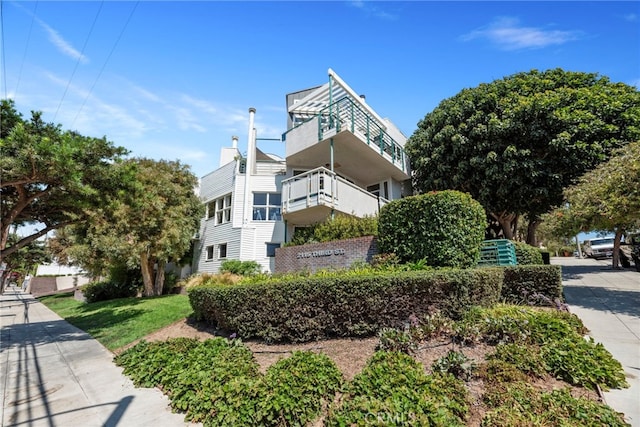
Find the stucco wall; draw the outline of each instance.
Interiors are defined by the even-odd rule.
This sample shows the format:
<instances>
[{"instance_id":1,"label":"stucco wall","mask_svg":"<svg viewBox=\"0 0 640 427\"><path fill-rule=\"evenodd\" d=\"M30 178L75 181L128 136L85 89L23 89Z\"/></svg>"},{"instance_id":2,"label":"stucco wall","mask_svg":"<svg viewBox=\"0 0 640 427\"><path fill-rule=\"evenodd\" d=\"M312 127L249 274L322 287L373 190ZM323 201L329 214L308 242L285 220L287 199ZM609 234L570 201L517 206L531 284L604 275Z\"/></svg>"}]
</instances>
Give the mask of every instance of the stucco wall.
<instances>
[{"instance_id":1,"label":"stucco wall","mask_svg":"<svg viewBox=\"0 0 640 427\"><path fill-rule=\"evenodd\" d=\"M280 273L298 271L308 271L313 272L323 269L349 268L354 262L366 262L370 263L373 257L377 252L377 243L373 235L359 238L328 242L286 247L276 249L275 266L275 273Z\"/></svg>"}]
</instances>

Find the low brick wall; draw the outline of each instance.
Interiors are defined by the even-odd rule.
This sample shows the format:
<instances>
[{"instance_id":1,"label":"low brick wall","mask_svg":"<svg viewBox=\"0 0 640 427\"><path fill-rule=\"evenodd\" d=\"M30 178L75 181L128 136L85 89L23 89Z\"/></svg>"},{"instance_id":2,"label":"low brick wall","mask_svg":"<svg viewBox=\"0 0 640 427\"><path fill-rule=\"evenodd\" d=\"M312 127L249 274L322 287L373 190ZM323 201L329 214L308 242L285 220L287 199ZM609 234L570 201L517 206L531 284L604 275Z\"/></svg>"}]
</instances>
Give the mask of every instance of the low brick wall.
<instances>
[{"instance_id":1,"label":"low brick wall","mask_svg":"<svg viewBox=\"0 0 640 427\"><path fill-rule=\"evenodd\" d=\"M286 247L276 249L275 264L275 273L281 273L299 271L308 271L313 272L323 269L349 268L355 262L371 262L373 257L377 252L377 243L374 236L367 236L358 238L328 242Z\"/></svg>"}]
</instances>

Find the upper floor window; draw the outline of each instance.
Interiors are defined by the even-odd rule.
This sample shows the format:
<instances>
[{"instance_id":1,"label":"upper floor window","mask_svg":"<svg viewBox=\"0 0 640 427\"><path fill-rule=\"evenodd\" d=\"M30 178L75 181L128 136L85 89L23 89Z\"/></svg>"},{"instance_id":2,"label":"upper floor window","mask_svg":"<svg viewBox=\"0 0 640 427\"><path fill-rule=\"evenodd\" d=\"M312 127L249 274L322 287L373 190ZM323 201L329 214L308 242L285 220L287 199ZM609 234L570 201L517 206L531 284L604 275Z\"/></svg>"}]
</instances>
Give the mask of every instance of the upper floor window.
<instances>
[{"instance_id":1,"label":"upper floor window","mask_svg":"<svg viewBox=\"0 0 640 427\"><path fill-rule=\"evenodd\" d=\"M226 223L231 221L231 209L232 195L228 194L224 196L219 198L212 201L207 204L207 219L215 218L215 225Z\"/></svg>"},{"instance_id":2,"label":"upper floor window","mask_svg":"<svg viewBox=\"0 0 640 427\"><path fill-rule=\"evenodd\" d=\"M277 221L282 219L281 212L281 193L254 193L253 202L253 220L258 221Z\"/></svg>"}]
</instances>

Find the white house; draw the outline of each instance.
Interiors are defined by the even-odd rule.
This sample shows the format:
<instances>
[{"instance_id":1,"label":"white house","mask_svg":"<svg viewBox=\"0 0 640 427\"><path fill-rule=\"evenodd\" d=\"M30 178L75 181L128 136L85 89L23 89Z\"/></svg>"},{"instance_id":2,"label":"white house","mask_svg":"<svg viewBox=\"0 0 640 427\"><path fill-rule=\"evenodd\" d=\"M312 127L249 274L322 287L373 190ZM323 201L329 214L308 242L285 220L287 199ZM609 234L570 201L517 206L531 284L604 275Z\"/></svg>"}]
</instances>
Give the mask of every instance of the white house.
<instances>
[{"instance_id":1,"label":"white house","mask_svg":"<svg viewBox=\"0 0 640 427\"><path fill-rule=\"evenodd\" d=\"M296 229L320 222L334 215L374 216L387 201L411 195L409 161L404 151L406 137L391 121L382 118L334 72L329 68L329 81L324 85L288 94L286 98L288 115L286 132L282 135L286 155L284 159L259 151L254 125L255 109L249 109L249 135L246 159L242 157L237 147L238 139L234 136L232 147L222 149L219 168L201 179L200 196L207 209L195 244L194 271L216 273L224 260L254 260L261 264L264 270L273 271L275 250L292 237Z\"/></svg>"}]
</instances>

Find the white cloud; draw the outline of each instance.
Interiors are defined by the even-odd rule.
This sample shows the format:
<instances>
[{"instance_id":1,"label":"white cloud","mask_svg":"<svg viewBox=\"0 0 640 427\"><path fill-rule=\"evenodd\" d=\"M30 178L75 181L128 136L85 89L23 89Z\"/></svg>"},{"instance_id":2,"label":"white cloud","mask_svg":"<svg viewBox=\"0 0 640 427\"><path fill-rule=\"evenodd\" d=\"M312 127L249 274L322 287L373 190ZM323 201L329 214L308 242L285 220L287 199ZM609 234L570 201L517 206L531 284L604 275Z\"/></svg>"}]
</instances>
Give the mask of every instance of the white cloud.
<instances>
[{"instance_id":1,"label":"white cloud","mask_svg":"<svg viewBox=\"0 0 640 427\"><path fill-rule=\"evenodd\" d=\"M76 49L68 42L55 30L48 25L40 19L36 18L36 20L41 27L48 33L49 39L52 44L60 50L63 54L83 63L88 63L89 59L84 55Z\"/></svg>"},{"instance_id":2,"label":"white cloud","mask_svg":"<svg viewBox=\"0 0 640 427\"><path fill-rule=\"evenodd\" d=\"M522 26L517 18L504 17L500 17L487 26L480 28L462 36L462 41L469 41L477 39L485 39L497 45L502 49L507 50L515 50L533 48L542 48L554 45L560 45L580 38L581 33L577 31L550 30L534 27L530 27Z\"/></svg>"},{"instance_id":3,"label":"white cloud","mask_svg":"<svg viewBox=\"0 0 640 427\"><path fill-rule=\"evenodd\" d=\"M380 3L374 2L367 2L363 0L355 0L348 2L348 4L367 13L368 14L381 19L386 20L396 20L400 17L398 15L391 13L379 7Z\"/></svg>"},{"instance_id":4,"label":"white cloud","mask_svg":"<svg viewBox=\"0 0 640 427\"><path fill-rule=\"evenodd\" d=\"M634 13L629 13L623 17L624 19L625 20L629 22L637 22L638 20L638 15Z\"/></svg>"}]
</instances>

